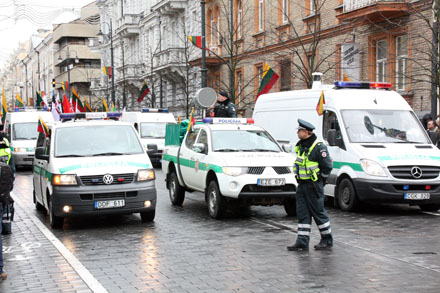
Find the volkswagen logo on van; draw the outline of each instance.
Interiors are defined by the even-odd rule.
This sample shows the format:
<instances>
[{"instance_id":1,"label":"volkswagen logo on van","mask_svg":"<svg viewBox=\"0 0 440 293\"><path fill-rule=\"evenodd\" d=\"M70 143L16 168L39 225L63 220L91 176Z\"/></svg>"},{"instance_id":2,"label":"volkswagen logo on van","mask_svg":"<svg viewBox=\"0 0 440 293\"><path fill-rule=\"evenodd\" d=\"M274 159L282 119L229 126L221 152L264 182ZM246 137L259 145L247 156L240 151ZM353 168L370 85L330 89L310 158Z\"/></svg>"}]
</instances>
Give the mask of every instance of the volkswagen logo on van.
<instances>
[{"instance_id":1,"label":"volkswagen logo on van","mask_svg":"<svg viewBox=\"0 0 440 293\"><path fill-rule=\"evenodd\" d=\"M103 180L104 184L108 184L106 185L112 184L113 180L113 176L110 174L106 174L103 176Z\"/></svg>"},{"instance_id":2,"label":"volkswagen logo on van","mask_svg":"<svg viewBox=\"0 0 440 293\"><path fill-rule=\"evenodd\" d=\"M416 179L420 179L422 176L422 171L420 167L416 166L414 167L412 167L411 171L411 175Z\"/></svg>"}]
</instances>

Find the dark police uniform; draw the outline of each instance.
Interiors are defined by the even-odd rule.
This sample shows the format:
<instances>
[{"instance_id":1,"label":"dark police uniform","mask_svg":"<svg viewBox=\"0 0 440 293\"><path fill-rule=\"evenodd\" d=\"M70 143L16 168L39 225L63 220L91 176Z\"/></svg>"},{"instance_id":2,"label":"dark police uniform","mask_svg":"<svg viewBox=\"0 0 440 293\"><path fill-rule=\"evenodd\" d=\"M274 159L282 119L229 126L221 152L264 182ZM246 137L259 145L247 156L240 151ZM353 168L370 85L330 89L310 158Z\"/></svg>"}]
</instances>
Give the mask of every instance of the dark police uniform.
<instances>
[{"instance_id":1,"label":"dark police uniform","mask_svg":"<svg viewBox=\"0 0 440 293\"><path fill-rule=\"evenodd\" d=\"M333 242L329 217L324 206L324 185L332 169L332 161L328 152L326 145L319 141L314 133L312 136L297 143L295 150L297 153L294 170L298 181L298 187L296 195L296 204L298 220L298 236L295 244L286 248L289 250L307 250L309 245L309 240L311 229L311 222L313 218L319 229L321 236L321 241L314 248L318 250L332 248ZM298 119L299 126L298 129L305 129L313 132L315 127L311 124L301 119Z\"/></svg>"},{"instance_id":2,"label":"dark police uniform","mask_svg":"<svg viewBox=\"0 0 440 293\"><path fill-rule=\"evenodd\" d=\"M237 117L236 108L235 104L230 100L228 94L224 92L222 92L219 94L227 98L226 100L222 102L218 102L214 109L214 117L228 118L226 117L235 118Z\"/></svg>"}]
</instances>

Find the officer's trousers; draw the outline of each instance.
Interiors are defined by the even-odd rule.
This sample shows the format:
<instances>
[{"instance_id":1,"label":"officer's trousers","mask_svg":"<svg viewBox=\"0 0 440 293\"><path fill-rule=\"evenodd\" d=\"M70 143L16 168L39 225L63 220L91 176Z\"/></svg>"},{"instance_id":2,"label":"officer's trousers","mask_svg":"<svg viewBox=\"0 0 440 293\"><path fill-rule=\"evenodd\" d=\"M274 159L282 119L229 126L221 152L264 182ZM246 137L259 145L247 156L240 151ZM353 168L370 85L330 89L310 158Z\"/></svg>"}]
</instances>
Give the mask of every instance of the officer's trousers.
<instances>
[{"instance_id":1,"label":"officer's trousers","mask_svg":"<svg viewBox=\"0 0 440 293\"><path fill-rule=\"evenodd\" d=\"M298 235L296 243L308 246L311 229L312 217L319 228L322 240L332 240L331 230L329 217L324 205L324 199L323 184L319 181L315 182L309 181L301 182L300 180L296 196L296 205L298 221Z\"/></svg>"}]
</instances>

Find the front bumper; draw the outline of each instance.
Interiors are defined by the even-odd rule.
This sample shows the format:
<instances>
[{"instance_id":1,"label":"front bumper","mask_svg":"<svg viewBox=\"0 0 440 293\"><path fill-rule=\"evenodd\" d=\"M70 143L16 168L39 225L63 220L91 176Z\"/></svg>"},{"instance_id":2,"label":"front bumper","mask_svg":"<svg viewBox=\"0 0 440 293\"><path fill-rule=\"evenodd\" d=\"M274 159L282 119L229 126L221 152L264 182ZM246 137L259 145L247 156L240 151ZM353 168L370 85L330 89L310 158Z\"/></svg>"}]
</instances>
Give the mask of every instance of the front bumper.
<instances>
[{"instance_id":1,"label":"front bumper","mask_svg":"<svg viewBox=\"0 0 440 293\"><path fill-rule=\"evenodd\" d=\"M359 200L363 201L377 203L381 202L386 203L403 203L412 205L427 204L440 204L440 181L436 184L407 182L403 181L383 181L360 179L353 179L353 180ZM430 199L416 200L412 200L404 199L404 193L430 193ZM404 189L403 185L408 185L410 189ZM425 189L427 185L431 189Z\"/></svg>"},{"instance_id":2,"label":"front bumper","mask_svg":"<svg viewBox=\"0 0 440 293\"><path fill-rule=\"evenodd\" d=\"M33 164L34 157L34 153L18 152L12 152L12 156L14 157L14 162L16 166L32 166Z\"/></svg>"},{"instance_id":3,"label":"front bumper","mask_svg":"<svg viewBox=\"0 0 440 293\"><path fill-rule=\"evenodd\" d=\"M58 186L53 188L53 206L55 216L64 217L71 217L83 215L126 214L151 211L155 210L157 199L157 195L154 181L148 181L150 182L123 184L117 186L113 185L83 186ZM122 198L125 202L125 206L116 208L104 209L99 209L95 208L95 201L116 200L121 200ZM61 209L66 205L72 206L72 210L67 213ZM151 206L147 208L143 205L146 200L151 200Z\"/></svg>"}]
</instances>

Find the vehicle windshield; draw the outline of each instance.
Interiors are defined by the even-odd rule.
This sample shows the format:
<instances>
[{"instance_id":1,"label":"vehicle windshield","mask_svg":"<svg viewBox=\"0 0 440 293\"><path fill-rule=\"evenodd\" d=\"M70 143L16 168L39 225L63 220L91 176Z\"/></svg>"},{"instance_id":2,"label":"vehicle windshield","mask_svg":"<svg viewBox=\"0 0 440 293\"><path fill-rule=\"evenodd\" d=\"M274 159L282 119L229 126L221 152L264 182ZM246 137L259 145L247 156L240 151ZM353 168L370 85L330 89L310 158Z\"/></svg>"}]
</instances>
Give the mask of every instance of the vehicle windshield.
<instances>
[{"instance_id":1,"label":"vehicle windshield","mask_svg":"<svg viewBox=\"0 0 440 293\"><path fill-rule=\"evenodd\" d=\"M430 143L426 133L413 113L409 111L383 110L342 110L342 116L350 142L357 143L393 143L397 142L402 143Z\"/></svg>"},{"instance_id":2,"label":"vehicle windshield","mask_svg":"<svg viewBox=\"0 0 440 293\"><path fill-rule=\"evenodd\" d=\"M214 151L257 151L276 152L280 152L281 150L275 141L266 131L260 130L216 130L212 132L212 146Z\"/></svg>"},{"instance_id":3,"label":"vehicle windshield","mask_svg":"<svg viewBox=\"0 0 440 293\"><path fill-rule=\"evenodd\" d=\"M56 129L55 152L55 157L84 156L106 156L115 155L138 154L143 153L143 148L138 139L135 131L131 126L125 125L92 125L88 126L79 126L62 128Z\"/></svg>"},{"instance_id":4,"label":"vehicle windshield","mask_svg":"<svg viewBox=\"0 0 440 293\"><path fill-rule=\"evenodd\" d=\"M141 123L140 132L141 139L142 138L165 138L165 133L167 122L156 122L152 123L151 122L147 123Z\"/></svg>"},{"instance_id":5,"label":"vehicle windshield","mask_svg":"<svg viewBox=\"0 0 440 293\"><path fill-rule=\"evenodd\" d=\"M13 126L13 137L12 135L13 140L36 140L38 136L37 126L37 122L29 122L25 123L14 123Z\"/></svg>"}]
</instances>

